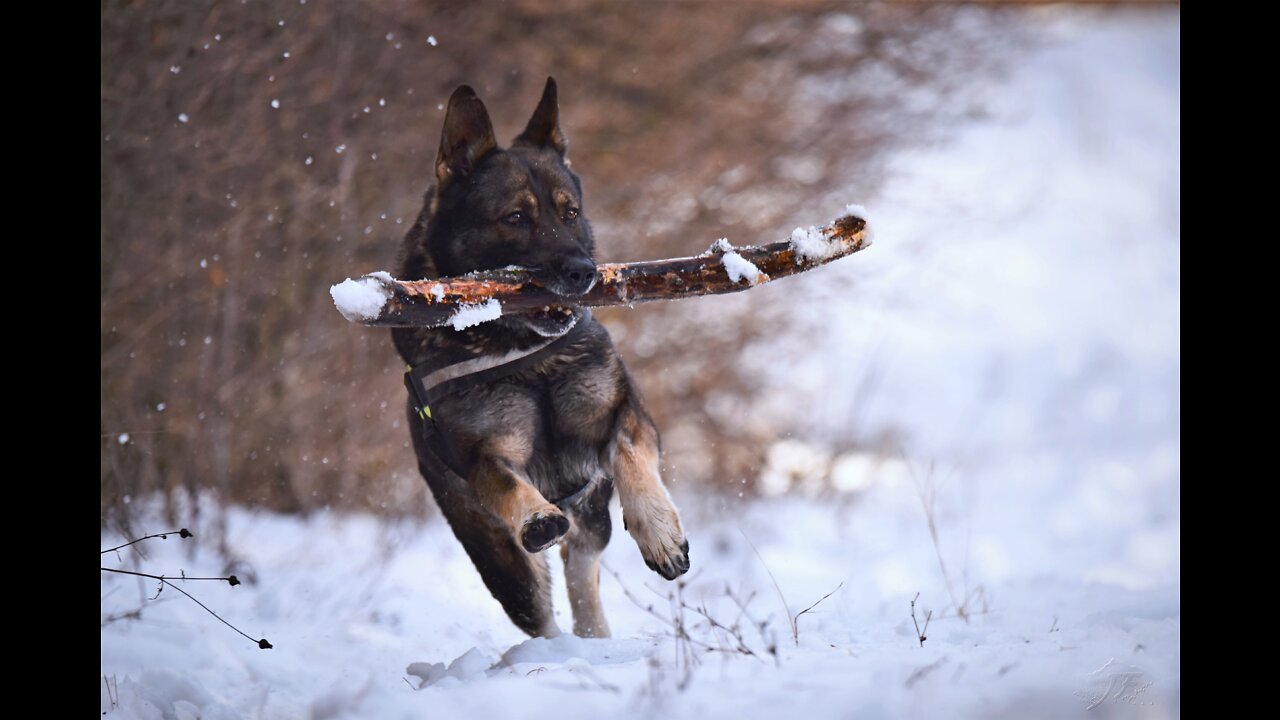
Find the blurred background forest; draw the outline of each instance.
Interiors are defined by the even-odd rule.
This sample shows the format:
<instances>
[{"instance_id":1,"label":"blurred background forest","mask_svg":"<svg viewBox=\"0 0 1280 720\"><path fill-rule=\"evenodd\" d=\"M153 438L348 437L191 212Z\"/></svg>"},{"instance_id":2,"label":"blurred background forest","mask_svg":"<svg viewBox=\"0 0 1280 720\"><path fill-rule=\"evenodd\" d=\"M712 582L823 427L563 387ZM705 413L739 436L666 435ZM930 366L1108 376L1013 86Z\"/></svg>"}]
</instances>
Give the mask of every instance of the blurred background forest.
<instances>
[{"instance_id":1,"label":"blurred background forest","mask_svg":"<svg viewBox=\"0 0 1280 720\"><path fill-rule=\"evenodd\" d=\"M875 197L894 151L930 144L985 112L987 98L973 79L999 77L1027 37L1009 4L795 2L624 2L521 0L485 3L291 2L128 2L104 4L101 18L101 498L103 523L125 530L132 500L159 491L177 521L174 499L212 496L270 510L358 509L402 517L433 513L401 420L404 389L388 332L353 326L334 311L327 287L345 278L388 268L430 182L446 98L457 84L472 84L484 99L504 142L522 129L548 74L561 83L562 121L603 262L696 254L720 236L740 245L777 240L797 225L825 223L846 203ZM838 406L808 407L782 383L835 320L814 301L793 302L802 284L856 300L861 276L825 270L739 296L600 311L662 429L669 477L679 485L749 498L779 454L806 467L806 452L822 447L821 477L845 454L894 455L912 432L891 423L861 425L857 408L876 388L883 370L869 354L843 365ZM888 302L909 305L915 288L908 279ZM786 444L802 432L807 446Z\"/></svg>"},{"instance_id":2,"label":"blurred background forest","mask_svg":"<svg viewBox=\"0 0 1280 720\"><path fill-rule=\"evenodd\" d=\"M880 159L898 141L927 141L925 120L970 109L951 92L971 73L995 63L995 55L966 33L976 10L929 3L739 2L623 2L514 0L494 3L229 3L151 2L109 3L102 12L101 477L103 523L123 520L130 500L157 489L169 497L209 490L226 499L280 511L354 507L398 515L432 512L401 422L404 389L388 333L347 324L333 309L327 290L334 281L389 267L428 185L448 94L460 83L476 86L505 141L523 127L547 75L556 75L562 89L562 121L604 262L696 254L720 236L739 244L776 240L798 224L821 223L877 187ZM745 345L776 332L794 310L774 300L720 303L714 325L682 303L601 312L664 432L668 463L679 482L750 493L771 442L789 430L745 409L764 375L738 361ZM881 444L854 431L839 441L849 444Z\"/></svg>"}]
</instances>

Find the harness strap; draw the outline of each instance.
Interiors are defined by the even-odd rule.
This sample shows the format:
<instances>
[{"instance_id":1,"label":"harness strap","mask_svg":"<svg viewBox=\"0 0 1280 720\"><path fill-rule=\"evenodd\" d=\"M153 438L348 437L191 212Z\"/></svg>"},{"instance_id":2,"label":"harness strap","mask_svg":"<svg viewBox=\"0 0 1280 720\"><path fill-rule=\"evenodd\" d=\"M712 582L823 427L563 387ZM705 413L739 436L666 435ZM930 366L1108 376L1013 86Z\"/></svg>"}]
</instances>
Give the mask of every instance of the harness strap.
<instances>
[{"instance_id":1,"label":"harness strap","mask_svg":"<svg viewBox=\"0 0 1280 720\"><path fill-rule=\"evenodd\" d=\"M437 363L428 362L408 369L404 379L415 409L423 423L423 432L433 469L438 472L449 471L465 481L470 471L453 450L453 444L448 442L439 418L433 414L431 406L447 396L490 384L535 366L548 357L552 356L583 335L592 316L589 308L583 308L583 313L568 332L544 343L498 356L483 356L441 366ZM576 500L590 488L592 481L589 477L581 487L560 499L548 501L563 509Z\"/></svg>"}]
</instances>

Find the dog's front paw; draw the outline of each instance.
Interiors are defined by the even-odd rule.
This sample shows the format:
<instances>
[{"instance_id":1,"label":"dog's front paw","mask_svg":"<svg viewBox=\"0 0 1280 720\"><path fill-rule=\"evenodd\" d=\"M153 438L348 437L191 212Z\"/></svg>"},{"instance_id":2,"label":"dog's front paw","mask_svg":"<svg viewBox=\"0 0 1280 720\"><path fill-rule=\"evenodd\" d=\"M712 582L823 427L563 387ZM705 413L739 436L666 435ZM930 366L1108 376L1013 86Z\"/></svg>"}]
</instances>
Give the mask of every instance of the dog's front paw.
<instances>
[{"instance_id":1,"label":"dog's front paw","mask_svg":"<svg viewBox=\"0 0 1280 720\"><path fill-rule=\"evenodd\" d=\"M682 537L675 552L665 551L654 559L642 550L646 565L667 580L672 580L688 571L690 567L689 552L689 542Z\"/></svg>"},{"instance_id":2,"label":"dog's front paw","mask_svg":"<svg viewBox=\"0 0 1280 720\"><path fill-rule=\"evenodd\" d=\"M557 508L549 505L545 508L534 512L524 523L519 534L520 541L525 550L531 553L537 553L558 542L568 531L570 527L569 519Z\"/></svg>"},{"instance_id":3,"label":"dog's front paw","mask_svg":"<svg viewBox=\"0 0 1280 720\"><path fill-rule=\"evenodd\" d=\"M646 565L667 580L673 580L690 569L689 544L683 534L678 515L674 507L668 506L651 508L648 512L631 514L624 511L624 525L636 541Z\"/></svg>"}]
</instances>

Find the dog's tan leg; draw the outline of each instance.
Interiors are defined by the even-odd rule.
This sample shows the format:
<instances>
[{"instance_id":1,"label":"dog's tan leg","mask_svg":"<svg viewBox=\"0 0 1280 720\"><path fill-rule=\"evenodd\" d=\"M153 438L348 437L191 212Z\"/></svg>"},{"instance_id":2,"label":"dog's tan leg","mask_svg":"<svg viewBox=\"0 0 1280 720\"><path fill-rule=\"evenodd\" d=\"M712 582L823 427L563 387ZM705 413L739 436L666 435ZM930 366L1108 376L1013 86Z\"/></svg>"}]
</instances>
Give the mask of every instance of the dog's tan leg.
<instances>
[{"instance_id":1,"label":"dog's tan leg","mask_svg":"<svg viewBox=\"0 0 1280 720\"><path fill-rule=\"evenodd\" d=\"M548 502L530 482L522 469L531 451L526 440L516 436L505 436L487 442L473 471L472 480L480 503L500 519L527 552L536 553L558 542L570 528L570 521L559 508Z\"/></svg>"},{"instance_id":2,"label":"dog's tan leg","mask_svg":"<svg viewBox=\"0 0 1280 720\"><path fill-rule=\"evenodd\" d=\"M600 570L600 557L611 536L611 523L608 506L613 490L606 479L589 494L572 507L573 527L561 547L568 592L573 618L574 634L583 637L609 638L610 632L599 594Z\"/></svg>"},{"instance_id":3,"label":"dog's tan leg","mask_svg":"<svg viewBox=\"0 0 1280 720\"><path fill-rule=\"evenodd\" d=\"M573 633L579 637L596 638L610 638L610 631L599 596L600 550L584 546L571 540L561 545L561 553L564 563L568 595L573 617Z\"/></svg>"},{"instance_id":4,"label":"dog's tan leg","mask_svg":"<svg viewBox=\"0 0 1280 720\"><path fill-rule=\"evenodd\" d=\"M689 570L688 543L684 536L678 513L662 481L659 470L659 448L658 433L652 422L637 405L633 391L620 408L611 462L623 512L624 526L636 541L647 566L668 580L674 579Z\"/></svg>"}]
</instances>

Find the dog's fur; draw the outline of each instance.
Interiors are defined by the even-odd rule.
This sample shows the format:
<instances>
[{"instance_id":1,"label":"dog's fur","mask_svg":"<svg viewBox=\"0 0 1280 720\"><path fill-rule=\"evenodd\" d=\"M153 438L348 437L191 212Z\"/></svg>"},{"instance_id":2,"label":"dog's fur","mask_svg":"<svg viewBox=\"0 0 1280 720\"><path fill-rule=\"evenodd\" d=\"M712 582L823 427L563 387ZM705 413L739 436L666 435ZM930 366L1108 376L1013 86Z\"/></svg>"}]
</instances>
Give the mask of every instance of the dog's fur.
<instances>
[{"instance_id":1,"label":"dog's fur","mask_svg":"<svg viewBox=\"0 0 1280 720\"><path fill-rule=\"evenodd\" d=\"M428 471L422 423L410 399L408 418L419 466L442 511L488 587L515 624L532 636L553 636L560 633L552 613L549 576L543 549L560 542L576 635L606 638L610 632L599 601L599 556L611 536L608 502L617 486L626 528L637 542L646 565L670 580L689 570L688 547L677 512L659 474L659 435L605 328L590 318L554 310L530 315L506 316L459 332L450 327L393 329L396 349L410 366L442 358L455 361L527 348L570 330L576 317L587 326L577 339L530 369L440 400L431 409L454 453L470 471L464 482ZM462 85L450 97L435 169L436 183L426 194L424 209L404 239L395 276L410 279L450 276L514 265L530 268L538 280L569 300L595 283L594 244L582 203L581 182L565 161L566 141L559 127L556 83L549 77L541 100L526 128L506 151L497 147L487 111L472 89ZM548 501L571 493L589 479L591 487L568 507L567 515Z\"/></svg>"}]
</instances>

